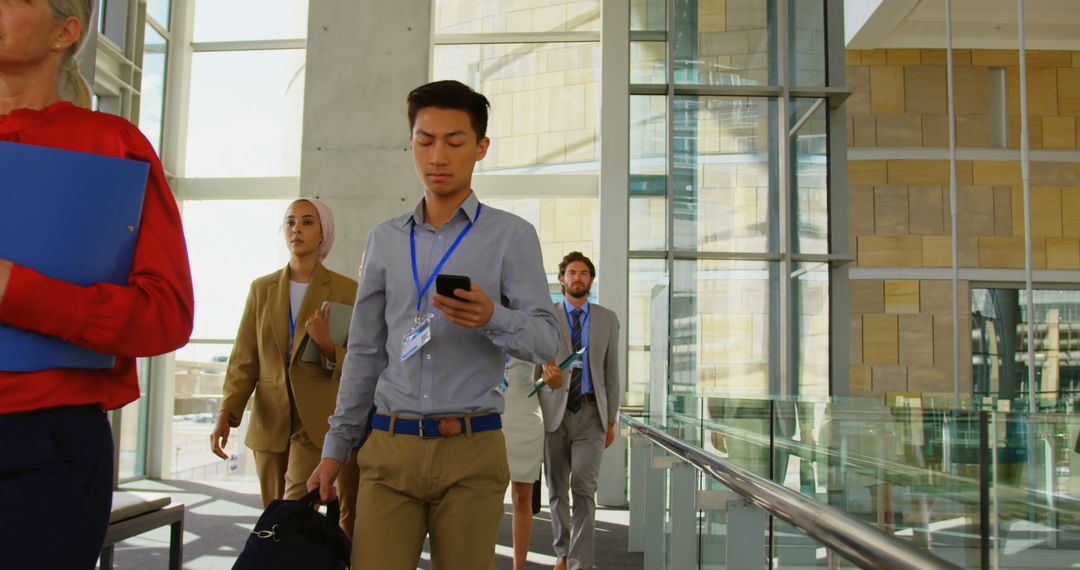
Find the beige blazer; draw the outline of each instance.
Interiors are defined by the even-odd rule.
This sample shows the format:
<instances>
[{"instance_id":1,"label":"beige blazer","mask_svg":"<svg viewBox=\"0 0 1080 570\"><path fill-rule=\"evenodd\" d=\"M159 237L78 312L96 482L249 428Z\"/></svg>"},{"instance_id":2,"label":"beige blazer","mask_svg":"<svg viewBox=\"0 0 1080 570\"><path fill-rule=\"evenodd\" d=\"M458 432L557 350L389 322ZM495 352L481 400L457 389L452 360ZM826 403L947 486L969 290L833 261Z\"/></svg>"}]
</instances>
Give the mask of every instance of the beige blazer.
<instances>
[{"instance_id":1,"label":"beige blazer","mask_svg":"<svg viewBox=\"0 0 1080 570\"><path fill-rule=\"evenodd\" d=\"M229 411L231 427L238 427L248 400L254 397L245 443L252 450L268 452L284 452L288 449L291 427L291 417L285 365L286 361L300 422L312 442L321 447L328 425L328 417L334 412L342 364L346 351L341 347L336 348L336 365L332 372L322 363L302 362L298 356L307 336L303 323L326 300L353 305L358 282L327 269L319 262L314 270L299 313L295 315L296 329L292 351L287 357L290 295L288 267L257 279L252 282L225 377L221 410Z\"/></svg>"},{"instance_id":2,"label":"beige blazer","mask_svg":"<svg viewBox=\"0 0 1080 570\"><path fill-rule=\"evenodd\" d=\"M621 400L621 380L618 357L619 340L619 324L614 312L594 303L590 303L590 331L588 343L588 364L597 402L602 427L606 431L608 423L616 423ZM556 391L546 386L541 389L539 396L546 432L555 432L560 425L566 409L569 387L569 375L565 373L563 385ZM555 314L559 315L560 345L554 362L559 363L572 353L571 333L566 319L562 299L555 304ZM541 377L541 367L537 366L534 371L536 379Z\"/></svg>"}]
</instances>

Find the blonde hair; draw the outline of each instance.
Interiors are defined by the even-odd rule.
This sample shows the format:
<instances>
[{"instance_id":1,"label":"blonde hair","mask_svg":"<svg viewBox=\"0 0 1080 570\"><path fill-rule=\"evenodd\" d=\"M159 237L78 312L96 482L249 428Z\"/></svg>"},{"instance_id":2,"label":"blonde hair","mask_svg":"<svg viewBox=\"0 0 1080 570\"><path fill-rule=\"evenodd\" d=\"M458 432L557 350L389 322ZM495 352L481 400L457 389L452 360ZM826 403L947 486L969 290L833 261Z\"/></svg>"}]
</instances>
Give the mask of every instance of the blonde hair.
<instances>
[{"instance_id":1,"label":"blonde hair","mask_svg":"<svg viewBox=\"0 0 1080 570\"><path fill-rule=\"evenodd\" d=\"M92 99L92 91L87 81L81 72L76 56L84 44L90 28L94 21L92 17L94 10L95 0L50 0L50 5L55 19L59 20L74 17L79 21L81 28L81 35L64 53L57 79L57 88L62 98L84 108L90 108Z\"/></svg>"}]
</instances>

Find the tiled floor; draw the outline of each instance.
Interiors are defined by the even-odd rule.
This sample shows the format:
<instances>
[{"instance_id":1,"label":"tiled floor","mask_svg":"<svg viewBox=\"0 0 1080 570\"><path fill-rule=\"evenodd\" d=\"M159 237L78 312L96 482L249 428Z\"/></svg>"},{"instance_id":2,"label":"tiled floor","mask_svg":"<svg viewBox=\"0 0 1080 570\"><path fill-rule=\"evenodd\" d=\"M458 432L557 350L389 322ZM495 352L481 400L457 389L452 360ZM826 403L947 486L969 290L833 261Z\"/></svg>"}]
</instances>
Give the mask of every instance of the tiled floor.
<instances>
[{"instance_id":1,"label":"tiled floor","mask_svg":"<svg viewBox=\"0 0 1080 570\"><path fill-rule=\"evenodd\" d=\"M261 511L257 484L254 480L196 481L156 481L142 480L123 485L125 490L170 495L175 502L183 502L186 506L184 557L184 570L214 570L231 568ZM601 568L634 570L644 568L641 553L627 553L627 530L629 515L627 511L598 508L597 513L597 564ZM168 544L168 530L161 528L121 543L116 547L115 568L147 570L167 568ZM550 516L546 507L535 518L528 565L529 570L549 568L556 562L552 554ZM511 569L512 559L508 494L505 514L496 551L496 569ZM419 568L430 569L425 551Z\"/></svg>"}]
</instances>

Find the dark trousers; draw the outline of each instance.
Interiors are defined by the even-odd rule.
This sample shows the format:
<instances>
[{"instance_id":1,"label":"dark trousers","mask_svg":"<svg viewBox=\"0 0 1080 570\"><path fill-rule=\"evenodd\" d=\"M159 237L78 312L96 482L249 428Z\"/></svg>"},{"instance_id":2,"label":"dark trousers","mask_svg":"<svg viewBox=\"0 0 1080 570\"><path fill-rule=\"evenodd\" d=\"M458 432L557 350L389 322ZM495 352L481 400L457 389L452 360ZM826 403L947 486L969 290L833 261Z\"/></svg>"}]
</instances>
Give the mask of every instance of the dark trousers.
<instances>
[{"instance_id":1,"label":"dark trousers","mask_svg":"<svg viewBox=\"0 0 1080 570\"><path fill-rule=\"evenodd\" d=\"M111 506L113 477L113 442L106 414L94 406L56 408L0 416L0 567L15 569L72 570L93 569L106 533Z\"/></svg>"}]
</instances>

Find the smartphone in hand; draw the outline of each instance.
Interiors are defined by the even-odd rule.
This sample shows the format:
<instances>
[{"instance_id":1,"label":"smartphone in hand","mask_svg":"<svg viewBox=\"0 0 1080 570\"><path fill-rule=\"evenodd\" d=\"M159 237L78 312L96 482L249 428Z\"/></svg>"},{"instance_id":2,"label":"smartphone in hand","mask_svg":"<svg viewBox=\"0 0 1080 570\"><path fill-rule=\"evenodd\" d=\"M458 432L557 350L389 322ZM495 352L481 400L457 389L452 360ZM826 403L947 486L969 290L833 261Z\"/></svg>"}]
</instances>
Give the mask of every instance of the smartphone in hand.
<instances>
[{"instance_id":1,"label":"smartphone in hand","mask_svg":"<svg viewBox=\"0 0 1080 570\"><path fill-rule=\"evenodd\" d=\"M452 294L455 289L471 290L471 280L468 276L464 276L444 274L439 274L436 278L436 292L440 295L453 298L459 300L464 300Z\"/></svg>"}]
</instances>

